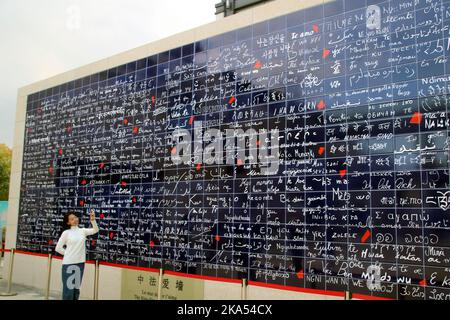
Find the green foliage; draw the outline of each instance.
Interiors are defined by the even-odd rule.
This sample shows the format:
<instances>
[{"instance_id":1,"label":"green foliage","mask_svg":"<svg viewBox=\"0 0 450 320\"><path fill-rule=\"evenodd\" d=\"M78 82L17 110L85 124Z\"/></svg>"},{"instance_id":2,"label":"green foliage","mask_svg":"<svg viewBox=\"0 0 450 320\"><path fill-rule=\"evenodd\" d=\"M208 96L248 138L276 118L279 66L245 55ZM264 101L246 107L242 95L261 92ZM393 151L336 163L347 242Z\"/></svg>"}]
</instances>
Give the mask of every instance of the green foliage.
<instances>
[{"instance_id":1,"label":"green foliage","mask_svg":"<svg viewBox=\"0 0 450 320\"><path fill-rule=\"evenodd\" d=\"M10 148L4 144L0 144L0 201L8 201L10 179L11 165L12 152Z\"/></svg>"}]
</instances>

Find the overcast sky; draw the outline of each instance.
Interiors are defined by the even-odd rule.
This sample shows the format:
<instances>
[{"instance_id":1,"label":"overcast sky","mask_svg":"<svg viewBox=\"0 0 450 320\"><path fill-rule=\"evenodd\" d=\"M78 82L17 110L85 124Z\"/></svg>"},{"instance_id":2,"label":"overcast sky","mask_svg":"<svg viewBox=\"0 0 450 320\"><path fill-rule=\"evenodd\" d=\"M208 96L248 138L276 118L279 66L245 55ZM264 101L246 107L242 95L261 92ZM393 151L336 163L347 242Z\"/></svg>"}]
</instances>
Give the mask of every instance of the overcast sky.
<instances>
[{"instance_id":1,"label":"overcast sky","mask_svg":"<svg viewBox=\"0 0 450 320\"><path fill-rule=\"evenodd\" d=\"M55 0L0 0L0 117L0 142L12 147L17 93L18 88L69 70L174 34L215 20L215 4L220 0Z\"/></svg>"}]
</instances>

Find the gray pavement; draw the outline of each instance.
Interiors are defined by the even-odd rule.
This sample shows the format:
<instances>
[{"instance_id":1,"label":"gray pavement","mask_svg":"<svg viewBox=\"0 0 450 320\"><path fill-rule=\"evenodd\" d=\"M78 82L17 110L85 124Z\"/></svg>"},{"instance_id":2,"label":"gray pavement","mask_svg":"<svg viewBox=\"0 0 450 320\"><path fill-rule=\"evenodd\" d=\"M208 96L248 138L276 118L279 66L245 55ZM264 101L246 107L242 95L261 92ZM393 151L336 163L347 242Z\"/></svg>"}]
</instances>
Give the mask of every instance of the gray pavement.
<instances>
[{"instance_id":1,"label":"gray pavement","mask_svg":"<svg viewBox=\"0 0 450 320\"><path fill-rule=\"evenodd\" d=\"M45 296L43 291L35 288L17 284L13 284L11 292L15 292L18 295L10 296L0 296L0 301L5 300L45 300ZM7 292L7 281L4 279L0 279L0 292ZM58 300L61 298L55 295L50 295L49 300Z\"/></svg>"}]
</instances>

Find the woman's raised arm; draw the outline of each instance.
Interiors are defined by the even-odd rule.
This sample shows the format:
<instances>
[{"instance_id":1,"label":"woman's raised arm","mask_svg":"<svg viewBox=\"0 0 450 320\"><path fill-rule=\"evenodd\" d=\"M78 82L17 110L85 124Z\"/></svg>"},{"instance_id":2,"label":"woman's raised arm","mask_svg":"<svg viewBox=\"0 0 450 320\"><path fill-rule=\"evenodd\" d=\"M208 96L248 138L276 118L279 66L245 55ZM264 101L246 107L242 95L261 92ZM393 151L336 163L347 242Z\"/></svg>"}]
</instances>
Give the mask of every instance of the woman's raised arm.
<instances>
[{"instance_id":1,"label":"woman's raised arm","mask_svg":"<svg viewBox=\"0 0 450 320\"><path fill-rule=\"evenodd\" d=\"M87 236L92 235L98 232L99 230L99 229L95 220L95 215L94 210L91 210L90 215L90 220L93 228L84 228L85 235Z\"/></svg>"}]
</instances>

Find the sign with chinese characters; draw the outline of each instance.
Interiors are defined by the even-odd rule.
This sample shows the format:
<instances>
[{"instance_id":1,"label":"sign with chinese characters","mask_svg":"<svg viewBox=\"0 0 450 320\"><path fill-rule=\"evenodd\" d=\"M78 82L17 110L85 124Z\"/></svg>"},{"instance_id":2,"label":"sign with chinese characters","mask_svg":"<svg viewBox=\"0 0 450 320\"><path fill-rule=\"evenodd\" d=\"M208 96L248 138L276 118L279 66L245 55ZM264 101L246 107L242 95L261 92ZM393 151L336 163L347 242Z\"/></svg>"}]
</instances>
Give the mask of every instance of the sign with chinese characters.
<instances>
[{"instance_id":1,"label":"sign with chinese characters","mask_svg":"<svg viewBox=\"0 0 450 320\"><path fill-rule=\"evenodd\" d=\"M121 300L157 300L158 296L159 277L159 273L128 269L122 269L122 283ZM204 284L203 280L176 276L174 275L163 275L161 286L161 300L202 300L204 297Z\"/></svg>"}]
</instances>

